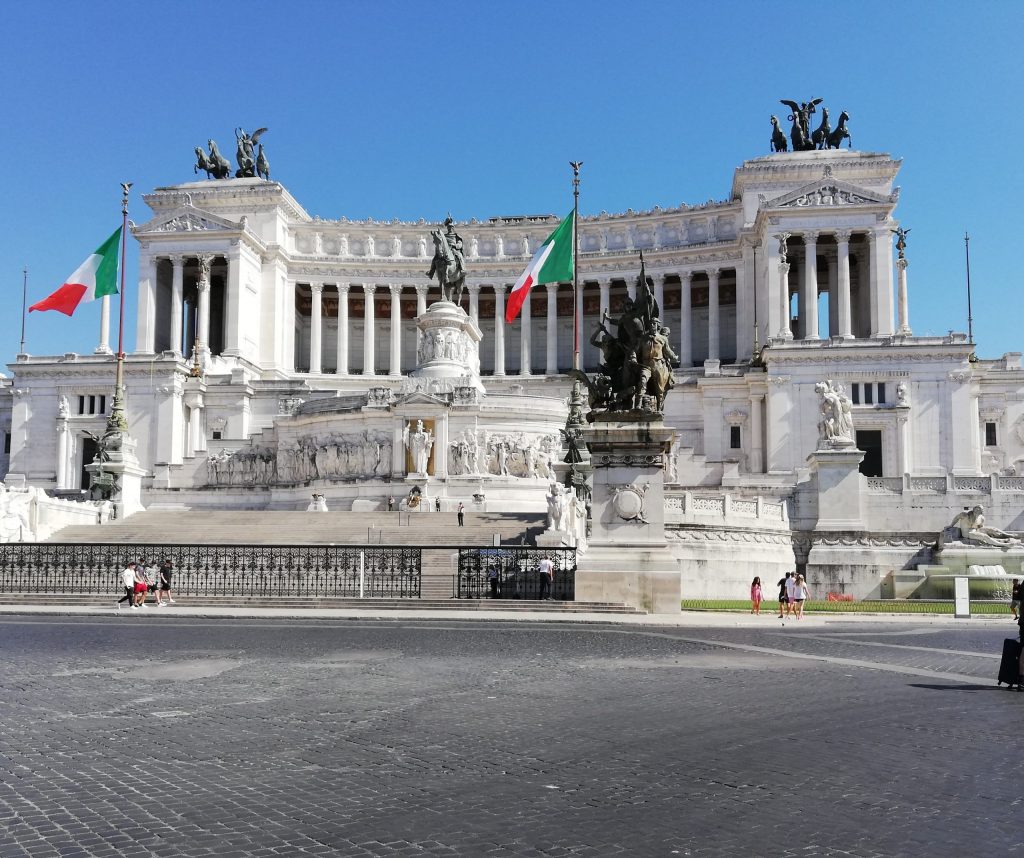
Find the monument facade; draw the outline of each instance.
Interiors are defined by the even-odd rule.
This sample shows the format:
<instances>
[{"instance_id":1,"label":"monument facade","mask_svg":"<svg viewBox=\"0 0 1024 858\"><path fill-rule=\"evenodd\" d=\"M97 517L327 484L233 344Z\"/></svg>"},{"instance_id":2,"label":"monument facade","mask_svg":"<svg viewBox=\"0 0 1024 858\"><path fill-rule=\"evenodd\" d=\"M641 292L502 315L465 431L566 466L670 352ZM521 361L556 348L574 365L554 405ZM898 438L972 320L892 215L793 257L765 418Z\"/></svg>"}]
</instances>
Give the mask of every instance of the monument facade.
<instances>
[{"instance_id":1,"label":"monument facade","mask_svg":"<svg viewBox=\"0 0 1024 858\"><path fill-rule=\"evenodd\" d=\"M575 383L595 412L646 409L656 413L658 444L635 452L651 470L650 490L637 498L620 496L614 473L589 476L591 525L613 509L615 526L643 530L642 520L664 519L658 563L671 556L684 596L736 596L756 573L766 580L795 566L806 570L813 589L879 595L894 570L910 570L954 516L983 502L990 528L1024 530L1024 377L1018 353L982 358L964 335L914 336L908 278L913 245L898 218L900 161L883 152L854 150L845 110L834 130L819 103L792 102L789 134L776 117L768 153L740 163L722 200L580 218L577 294L569 282L534 288L515 324L504 322L507 291L558 219L552 215L521 215L438 222L329 219L311 215L270 172L258 135L238 130L240 175L158 187L143 197L152 215L132 230L139 249L134 349L124 365L128 416L142 477L142 506L305 509L314 490L335 510L379 504L412 482L450 508L545 511L557 468L571 451L563 434ZM101 435L112 395L113 363L101 347L96 354L16 355L0 388L1 473L23 476L30 485L70 493L87 485L95 452L88 434ZM621 347L640 319L646 367L621 361ZM579 316L586 391L572 371L573 307ZM421 423L430 436L430 455L407 448ZM214 175L228 176L211 149L197 151ZM596 419L583 434L618 431Z\"/></svg>"}]
</instances>

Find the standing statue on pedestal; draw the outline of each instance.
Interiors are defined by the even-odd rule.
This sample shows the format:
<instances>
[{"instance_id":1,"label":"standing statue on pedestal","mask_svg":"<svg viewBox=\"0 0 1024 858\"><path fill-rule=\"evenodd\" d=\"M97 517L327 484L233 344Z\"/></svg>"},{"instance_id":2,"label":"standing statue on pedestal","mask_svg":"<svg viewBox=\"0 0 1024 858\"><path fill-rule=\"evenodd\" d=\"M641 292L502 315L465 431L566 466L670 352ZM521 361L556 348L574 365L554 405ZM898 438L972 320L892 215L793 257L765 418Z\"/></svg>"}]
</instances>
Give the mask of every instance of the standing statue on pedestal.
<instances>
[{"instance_id":1,"label":"standing statue on pedestal","mask_svg":"<svg viewBox=\"0 0 1024 858\"><path fill-rule=\"evenodd\" d=\"M427 275L430 279L436 277L441 287L443 300L460 303L465 284L465 269L463 245L463 239L454 229L454 223L450 213L444 222L445 232L438 229L430 231L434 246L434 255Z\"/></svg>"},{"instance_id":2,"label":"standing statue on pedestal","mask_svg":"<svg viewBox=\"0 0 1024 858\"><path fill-rule=\"evenodd\" d=\"M906 237L911 230L900 227L890 231L898 237L895 246L898 252L898 259L905 259Z\"/></svg>"},{"instance_id":3,"label":"standing statue on pedestal","mask_svg":"<svg viewBox=\"0 0 1024 858\"><path fill-rule=\"evenodd\" d=\"M257 177L256 168L255 148L262 134L266 132L267 128L257 129L251 136L243 128L236 128L235 133L237 144L236 158L238 166L235 177L242 178L253 178Z\"/></svg>"},{"instance_id":4,"label":"standing statue on pedestal","mask_svg":"<svg viewBox=\"0 0 1024 858\"><path fill-rule=\"evenodd\" d=\"M434 440L432 432L424 429L423 420L417 420L416 431L410 431L411 423L407 423L403 432L403 441L412 458L413 466L413 473L427 475L428 463Z\"/></svg>"}]
</instances>

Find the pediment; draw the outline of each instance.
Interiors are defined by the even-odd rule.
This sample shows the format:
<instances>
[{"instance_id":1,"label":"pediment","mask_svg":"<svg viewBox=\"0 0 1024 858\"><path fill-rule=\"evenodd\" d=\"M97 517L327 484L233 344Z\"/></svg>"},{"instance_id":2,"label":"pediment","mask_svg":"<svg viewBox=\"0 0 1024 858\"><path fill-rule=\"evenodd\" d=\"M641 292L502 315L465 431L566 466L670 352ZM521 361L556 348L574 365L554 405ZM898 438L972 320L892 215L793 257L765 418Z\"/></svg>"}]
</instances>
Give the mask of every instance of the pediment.
<instances>
[{"instance_id":1,"label":"pediment","mask_svg":"<svg viewBox=\"0 0 1024 858\"><path fill-rule=\"evenodd\" d=\"M421 406L446 408L448 404L445 400L436 396L420 391L416 391L403 396L398 396L395 401L395 407L403 409L409 407L423 407Z\"/></svg>"},{"instance_id":2,"label":"pediment","mask_svg":"<svg viewBox=\"0 0 1024 858\"><path fill-rule=\"evenodd\" d=\"M894 201L890 197L830 176L826 176L764 203L764 208L783 209L819 207L844 207L860 205L871 205L888 204Z\"/></svg>"},{"instance_id":3,"label":"pediment","mask_svg":"<svg viewBox=\"0 0 1024 858\"><path fill-rule=\"evenodd\" d=\"M141 226L136 227L134 231L136 235L149 234L218 231L225 231L236 232L243 228L242 224L194 207L186 205L164 214L159 215Z\"/></svg>"}]
</instances>

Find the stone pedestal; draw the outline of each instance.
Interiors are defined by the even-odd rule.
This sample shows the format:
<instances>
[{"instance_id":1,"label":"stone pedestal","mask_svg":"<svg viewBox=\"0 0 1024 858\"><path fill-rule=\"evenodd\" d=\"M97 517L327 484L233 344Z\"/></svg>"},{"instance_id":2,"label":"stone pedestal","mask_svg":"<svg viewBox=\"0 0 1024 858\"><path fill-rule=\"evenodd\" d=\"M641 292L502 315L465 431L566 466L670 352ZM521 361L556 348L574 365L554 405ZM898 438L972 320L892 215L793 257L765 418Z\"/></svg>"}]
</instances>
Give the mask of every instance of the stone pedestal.
<instances>
[{"instance_id":1,"label":"stone pedestal","mask_svg":"<svg viewBox=\"0 0 1024 858\"><path fill-rule=\"evenodd\" d=\"M122 519L144 509L141 500L141 484L148 471L140 467L135 452L137 442L125 433L121 433L120 449L113 449L106 452L107 460L101 463L95 462L89 464L84 467L93 477L102 479L104 475L115 478L115 491L111 499L116 511L116 518Z\"/></svg>"},{"instance_id":2,"label":"stone pedestal","mask_svg":"<svg viewBox=\"0 0 1024 858\"><path fill-rule=\"evenodd\" d=\"M861 502L861 487L862 481L859 466L865 454L853 446L817 450L808 457L812 477L816 483L818 509L817 530L836 530L859 531L864 529Z\"/></svg>"},{"instance_id":3,"label":"stone pedestal","mask_svg":"<svg viewBox=\"0 0 1024 858\"><path fill-rule=\"evenodd\" d=\"M621 602L655 613L679 613L681 598L681 577L678 562L667 547L664 531L664 456L674 432L665 426L660 416L641 413L612 414L599 416L595 422L583 430L593 469L592 527L588 550L577 558L576 598L581 601L608 601Z\"/></svg>"},{"instance_id":4,"label":"stone pedestal","mask_svg":"<svg viewBox=\"0 0 1024 858\"><path fill-rule=\"evenodd\" d=\"M417 365L410 373L411 377L433 379L462 379L464 387L474 387L481 393L485 392L480 377L479 345L482 335L480 329L462 308L449 301L441 300L433 304L416 319L418 335Z\"/></svg>"}]
</instances>

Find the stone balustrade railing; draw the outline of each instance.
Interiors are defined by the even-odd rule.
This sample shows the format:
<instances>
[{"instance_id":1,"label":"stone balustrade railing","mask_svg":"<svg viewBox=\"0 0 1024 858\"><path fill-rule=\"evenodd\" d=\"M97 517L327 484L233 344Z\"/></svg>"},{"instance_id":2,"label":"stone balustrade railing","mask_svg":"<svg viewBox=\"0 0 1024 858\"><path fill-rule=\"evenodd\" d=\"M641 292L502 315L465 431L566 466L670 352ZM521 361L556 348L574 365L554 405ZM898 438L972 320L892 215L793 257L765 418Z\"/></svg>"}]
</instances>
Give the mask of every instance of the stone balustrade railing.
<instances>
[{"instance_id":1,"label":"stone balustrade railing","mask_svg":"<svg viewBox=\"0 0 1024 858\"><path fill-rule=\"evenodd\" d=\"M740 497L727 493L706 494L689 491L670 492L665 497L666 522L670 524L695 524L731 526L748 528L752 527L789 530L788 508L785 501Z\"/></svg>"},{"instance_id":2,"label":"stone balustrade railing","mask_svg":"<svg viewBox=\"0 0 1024 858\"><path fill-rule=\"evenodd\" d=\"M868 492L878 494L911 494L915 493L934 494L964 493L973 494L991 494L999 492L1024 493L1024 476L1010 476L994 474L981 476L939 476L867 477L866 482Z\"/></svg>"}]
</instances>

